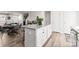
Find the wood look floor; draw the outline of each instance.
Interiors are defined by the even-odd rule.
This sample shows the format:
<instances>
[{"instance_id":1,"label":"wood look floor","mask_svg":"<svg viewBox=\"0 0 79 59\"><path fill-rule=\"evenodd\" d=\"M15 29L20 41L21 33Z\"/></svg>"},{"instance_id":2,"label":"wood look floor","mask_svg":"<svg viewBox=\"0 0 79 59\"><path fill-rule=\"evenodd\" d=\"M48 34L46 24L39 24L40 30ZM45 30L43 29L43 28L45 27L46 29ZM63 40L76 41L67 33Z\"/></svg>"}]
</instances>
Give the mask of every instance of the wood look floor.
<instances>
[{"instance_id":1,"label":"wood look floor","mask_svg":"<svg viewBox=\"0 0 79 59\"><path fill-rule=\"evenodd\" d=\"M0 31L0 47L23 47L24 46L23 43L24 43L23 40L23 36L21 31L19 30L17 35L15 34L10 36L6 33L1 33ZM60 33L56 32L53 32L50 38L49 37L49 41L48 39L47 41L43 47L71 47L71 44L67 42L66 43L66 39L65 34Z\"/></svg>"},{"instance_id":2,"label":"wood look floor","mask_svg":"<svg viewBox=\"0 0 79 59\"><path fill-rule=\"evenodd\" d=\"M45 43L44 47L70 47L72 45L68 42L66 42L66 39L65 34L60 33L56 32L53 32L50 38L46 44Z\"/></svg>"}]
</instances>

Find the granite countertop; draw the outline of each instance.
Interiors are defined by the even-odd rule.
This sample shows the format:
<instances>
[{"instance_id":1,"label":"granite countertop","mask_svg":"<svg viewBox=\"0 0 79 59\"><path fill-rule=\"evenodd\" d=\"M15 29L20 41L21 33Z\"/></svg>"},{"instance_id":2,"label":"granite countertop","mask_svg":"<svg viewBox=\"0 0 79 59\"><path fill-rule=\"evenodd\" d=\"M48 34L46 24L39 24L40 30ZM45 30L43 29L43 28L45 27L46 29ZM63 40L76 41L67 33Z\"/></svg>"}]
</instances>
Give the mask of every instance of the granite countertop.
<instances>
[{"instance_id":1,"label":"granite countertop","mask_svg":"<svg viewBox=\"0 0 79 59\"><path fill-rule=\"evenodd\" d=\"M26 25L21 27L32 29L35 29L33 30L38 29L44 27L44 25L40 25L35 24L31 25Z\"/></svg>"}]
</instances>

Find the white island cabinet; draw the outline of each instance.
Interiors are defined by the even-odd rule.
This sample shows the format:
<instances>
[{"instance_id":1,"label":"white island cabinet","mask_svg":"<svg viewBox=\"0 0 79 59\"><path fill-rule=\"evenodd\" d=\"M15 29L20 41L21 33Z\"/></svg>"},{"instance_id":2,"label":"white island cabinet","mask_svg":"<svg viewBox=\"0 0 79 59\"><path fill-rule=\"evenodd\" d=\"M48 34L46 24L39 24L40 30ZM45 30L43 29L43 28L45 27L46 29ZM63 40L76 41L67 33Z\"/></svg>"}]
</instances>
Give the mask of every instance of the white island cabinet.
<instances>
[{"instance_id":1,"label":"white island cabinet","mask_svg":"<svg viewBox=\"0 0 79 59\"><path fill-rule=\"evenodd\" d=\"M50 36L51 34L51 25L43 26L33 25L29 25L25 27L25 46L28 47L40 47L44 45L44 44Z\"/></svg>"}]
</instances>

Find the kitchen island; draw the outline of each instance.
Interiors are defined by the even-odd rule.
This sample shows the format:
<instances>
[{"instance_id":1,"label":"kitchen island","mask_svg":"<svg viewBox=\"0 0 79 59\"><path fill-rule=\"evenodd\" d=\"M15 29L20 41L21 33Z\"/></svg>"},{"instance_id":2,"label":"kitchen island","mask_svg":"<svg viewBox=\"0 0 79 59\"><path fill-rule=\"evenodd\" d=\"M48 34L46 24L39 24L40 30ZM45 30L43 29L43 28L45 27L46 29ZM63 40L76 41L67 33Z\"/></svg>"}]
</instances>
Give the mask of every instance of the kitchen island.
<instances>
[{"instance_id":1,"label":"kitchen island","mask_svg":"<svg viewBox=\"0 0 79 59\"><path fill-rule=\"evenodd\" d=\"M25 29L25 47L42 47L50 36L52 32L51 29L51 24L49 25L43 25L45 26L41 25L29 25L23 26Z\"/></svg>"}]
</instances>

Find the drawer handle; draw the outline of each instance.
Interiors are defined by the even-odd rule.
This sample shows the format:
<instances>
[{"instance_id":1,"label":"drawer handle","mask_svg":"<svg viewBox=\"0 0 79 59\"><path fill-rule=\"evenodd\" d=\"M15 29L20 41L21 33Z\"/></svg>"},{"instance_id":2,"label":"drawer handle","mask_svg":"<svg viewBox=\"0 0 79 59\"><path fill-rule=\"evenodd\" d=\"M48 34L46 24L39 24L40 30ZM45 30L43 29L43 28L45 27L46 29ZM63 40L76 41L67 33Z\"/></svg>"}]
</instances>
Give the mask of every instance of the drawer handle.
<instances>
[{"instance_id":1,"label":"drawer handle","mask_svg":"<svg viewBox=\"0 0 79 59\"><path fill-rule=\"evenodd\" d=\"M43 33L44 33L44 32L43 31Z\"/></svg>"}]
</instances>

